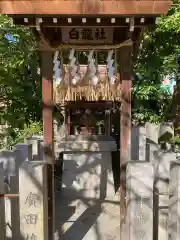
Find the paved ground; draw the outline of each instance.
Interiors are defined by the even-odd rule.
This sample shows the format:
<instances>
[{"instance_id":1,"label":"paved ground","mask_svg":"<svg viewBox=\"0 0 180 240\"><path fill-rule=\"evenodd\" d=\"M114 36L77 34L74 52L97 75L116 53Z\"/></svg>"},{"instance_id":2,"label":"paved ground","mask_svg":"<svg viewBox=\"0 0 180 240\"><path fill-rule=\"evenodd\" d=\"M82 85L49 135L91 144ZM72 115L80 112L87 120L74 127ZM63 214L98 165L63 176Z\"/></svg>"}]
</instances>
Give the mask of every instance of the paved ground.
<instances>
[{"instance_id":1,"label":"paved ground","mask_svg":"<svg viewBox=\"0 0 180 240\"><path fill-rule=\"evenodd\" d=\"M120 218L119 195L117 194L111 199L106 199L102 201L90 199L76 199L72 197L68 197L71 195L61 192L56 192L56 229L59 233L60 240L120 240L120 228L119 224L120 222Z\"/></svg>"}]
</instances>

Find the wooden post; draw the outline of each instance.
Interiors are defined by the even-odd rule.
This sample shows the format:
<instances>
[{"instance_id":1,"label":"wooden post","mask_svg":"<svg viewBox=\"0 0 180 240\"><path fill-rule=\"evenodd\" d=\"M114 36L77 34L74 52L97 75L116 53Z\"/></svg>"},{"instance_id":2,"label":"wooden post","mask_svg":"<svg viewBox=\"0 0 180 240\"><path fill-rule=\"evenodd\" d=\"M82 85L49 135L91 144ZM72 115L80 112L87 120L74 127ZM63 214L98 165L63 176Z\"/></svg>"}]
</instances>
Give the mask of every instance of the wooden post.
<instances>
[{"instance_id":1,"label":"wooden post","mask_svg":"<svg viewBox=\"0 0 180 240\"><path fill-rule=\"evenodd\" d=\"M107 112L106 110L105 117L105 134L109 136L110 134L110 110L108 110Z\"/></svg>"},{"instance_id":2,"label":"wooden post","mask_svg":"<svg viewBox=\"0 0 180 240\"><path fill-rule=\"evenodd\" d=\"M53 83L52 79L53 75L53 55L51 51L42 51L41 55L42 57L41 62L42 60L42 94L43 114L43 129L44 143L45 147L48 147L51 152L48 152L50 153L45 155L49 158L46 159L48 163L53 164L54 160L52 152L53 148L53 113L52 115L53 109Z\"/></svg>"},{"instance_id":3,"label":"wooden post","mask_svg":"<svg viewBox=\"0 0 180 240\"><path fill-rule=\"evenodd\" d=\"M48 163L47 166L47 177L48 197L48 239L53 239L54 231L54 220L55 222L54 215L55 217L54 210L54 151L53 130L53 53L54 52L45 50L46 51L41 51L41 58L42 86L42 93L43 115L43 126L44 148L44 160Z\"/></svg>"},{"instance_id":4,"label":"wooden post","mask_svg":"<svg viewBox=\"0 0 180 240\"><path fill-rule=\"evenodd\" d=\"M63 117L63 121L61 126L60 129L60 137L65 137L66 135L66 121L65 123L66 115L66 108L64 103L62 103L61 106L61 113Z\"/></svg>"},{"instance_id":5,"label":"wooden post","mask_svg":"<svg viewBox=\"0 0 180 240\"><path fill-rule=\"evenodd\" d=\"M70 135L71 127L71 121L70 117L71 119L70 115L71 111L69 110L71 110L69 105L67 105L66 116L66 127L67 131L66 129L67 135Z\"/></svg>"},{"instance_id":6,"label":"wooden post","mask_svg":"<svg viewBox=\"0 0 180 240\"><path fill-rule=\"evenodd\" d=\"M121 212L120 215L121 237L123 237L122 235L124 231L123 228L125 220L126 214L126 203L125 199L126 195L125 190L125 164L130 160L131 154L131 103L131 99L132 77L132 73L131 56L132 46L125 46L120 49L119 58L120 56L120 72L122 84L121 85L122 100L121 104L120 119L120 200L121 198L120 204L120 208Z\"/></svg>"}]
</instances>

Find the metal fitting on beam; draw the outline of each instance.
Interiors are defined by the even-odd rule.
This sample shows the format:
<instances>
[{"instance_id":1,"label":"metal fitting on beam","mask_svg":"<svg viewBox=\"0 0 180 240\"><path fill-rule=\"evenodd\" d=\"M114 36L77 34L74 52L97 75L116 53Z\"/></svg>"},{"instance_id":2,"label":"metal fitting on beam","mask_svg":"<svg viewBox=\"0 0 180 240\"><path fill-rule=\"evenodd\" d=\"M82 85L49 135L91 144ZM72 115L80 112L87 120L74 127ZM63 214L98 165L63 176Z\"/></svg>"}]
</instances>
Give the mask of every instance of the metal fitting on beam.
<instances>
[{"instance_id":1,"label":"metal fitting on beam","mask_svg":"<svg viewBox=\"0 0 180 240\"><path fill-rule=\"evenodd\" d=\"M42 18L36 18L36 30L39 31L41 30L40 25L43 21Z\"/></svg>"},{"instance_id":2,"label":"metal fitting on beam","mask_svg":"<svg viewBox=\"0 0 180 240\"><path fill-rule=\"evenodd\" d=\"M134 30L134 18L131 18L130 21L130 32L133 32Z\"/></svg>"}]
</instances>

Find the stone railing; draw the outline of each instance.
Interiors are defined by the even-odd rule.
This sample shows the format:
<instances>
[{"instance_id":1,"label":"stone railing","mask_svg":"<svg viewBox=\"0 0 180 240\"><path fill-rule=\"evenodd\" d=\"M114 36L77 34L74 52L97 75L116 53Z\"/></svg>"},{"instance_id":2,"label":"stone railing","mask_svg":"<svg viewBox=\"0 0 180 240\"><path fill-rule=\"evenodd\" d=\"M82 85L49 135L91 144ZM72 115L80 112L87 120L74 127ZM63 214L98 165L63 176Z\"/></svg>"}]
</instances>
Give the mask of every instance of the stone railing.
<instances>
[{"instance_id":1,"label":"stone railing","mask_svg":"<svg viewBox=\"0 0 180 240\"><path fill-rule=\"evenodd\" d=\"M144 127L133 127L132 132L131 158L126 167L127 207L127 214L126 229L129 233L128 235L130 240L143 239L152 240L153 236L159 240L163 239L168 240L168 234L171 234L171 240L175 240L179 239L178 233L180 216L178 208L179 194L180 194L178 185L180 181L180 174L179 176L180 167L179 160L170 143L167 143L173 135L172 129L168 126L165 131L154 125L147 125ZM35 136L25 140L25 143L16 145L14 151L0 150L0 231L2 240L7 238L20 239L22 234L26 237L34 237L35 232L37 237L41 234L39 230L28 227L30 220L23 222L19 219L28 219L26 215L30 206L26 206L25 202L33 206L37 204L37 208L31 210L31 221L36 221L38 216L37 227L45 234L46 230L40 227L42 222L46 220L36 213L41 209L47 215L45 205L40 205L47 194L44 182L43 172L46 165L43 161L43 142L41 136ZM98 152L100 149L105 151L115 151L116 147L112 141L105 142L101 136L96 136L92 139L78 139L74 135L67 138L56 138L55 143L55 150L57 155L61 152L66 152L65 162L69 152L78 151L87 151ZM158 143L159 139L166 145L164 150ZM38 188L41 188L41 194L37 196ZM21 211L20 208L25 209Z\"/></svg>"}]
</instances>

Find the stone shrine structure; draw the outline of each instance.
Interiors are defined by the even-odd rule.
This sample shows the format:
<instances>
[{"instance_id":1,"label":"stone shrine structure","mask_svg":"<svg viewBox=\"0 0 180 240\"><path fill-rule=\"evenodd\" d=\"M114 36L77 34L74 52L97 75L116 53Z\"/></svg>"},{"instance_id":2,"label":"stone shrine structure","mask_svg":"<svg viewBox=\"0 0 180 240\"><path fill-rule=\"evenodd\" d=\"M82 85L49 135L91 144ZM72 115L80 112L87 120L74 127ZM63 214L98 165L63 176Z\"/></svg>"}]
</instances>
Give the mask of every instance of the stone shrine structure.
<instances>
[{"instance_id":1,"label":"stone shrine structure","mask_svg":"<svg viewBox=\"0 0 180 240\"><path fill-rule=\"evenodd\" d=\"M55 227L56 239L99 239L97 238L107 239L111 238L120 239L120 227L119 223L120 213L120 208L119 204L120 198L119 192L115 193L114 184L116 180L112 174L112 164L116 160L109 151L116 151L116 144L112 137L102 136L80 136L69 136L65 138L56 138L55 149L57 160L57 167L62 160L58 159L59 153L64 153L63 162L62 180L55 179L56 222ZM157 143L157 135L156 131L150 134L149 129L153 130L153 124L150 129L148 123L146 127L137 127L133 129L132 144L134 139L140 139L134 146L134 156L138 156L137 159L128 163L126 171L126 218L123 226L124 238L129 239L135 239L138 237L150 239L152 237L158 239L168 239L169 233L174 231L173 239L177 235L178 215L176 200L179 194L177 187L170 195L172 186L177 186L178 175L173 173L178 171L178 161L174 152L170 150L162 150ZM29 144L19 144L16 148L21 150L9 151L2 151L0 155L0 161L3 161L4 174L9 181L9 190L5 190L5 205L6 236L12 236L12 239L20 239L24 236L32 237L36 237L40 234L45 234L46 229L42 226L47 224L47 199L46 168L48 165L43 161L41 136L25 140L30 143L34 146L29 147ZM21 235L18 224L20 218ZM141 159L142 155L146 156L145 161ZM35 159L41 159L40 163ZM10 199L10 205L6 203ZM40 201L41 197L45 201ZM4 229L5 225L0 225ZM18 192L19 198L16 198Z\"/></svg>"},{"instance_id":2,"label":"stone shrine structure","mask_svg":"<svg viewBox=\"0 0 180 240\"><path fill-rule=\"evenodd\" d=\"M116 140L117 147L119 151L118 168L121 172L119 179L120 192L118 200L121 211L114 217L119 219L119 224L116 229L109 229L108 223L113 222L112 217L106 216L103 210L103 204L115 202L115 194L112 199L108 201L112 191L112 173L105 168L111 168L110 158L110 152L117 148L109 146L108 137L104 139L108 147L104 147L104 141L95 136L96 140L84 139L83 143L74 137L69 137L72 142L73 138L76 143L70 143L70 148L75 147L69 150L68 141L65 141L64 156L64 163L72 162L81 167L81 163L85 162L84 166L86 171L88 164L96 162L98 167L92 167L94 172L86 174L80 174L80 179L76 178L69 187L74 192L74 184L80 188L79 192L83 191L85 200L80 202L80 206L87 205L82 209L72 202L72 207L83 211L89 209L91 217L85 218L78 223L78 227L61 236L61 239L73 239L75 232L80 235L75 238L85 240L102 238L105 240L110 238L109 231L115 239L122 239L137 240L137 238L150 239L152 235L152 214L154 206L152 202L154 185L152 178L154 166L151 162L147 163L145 151L139 149L134 160L131 155L132 144L131 139L131 92L133 75L132 74L132 57L136 58L144 27L155 25L156 17L167 12L172 2L168 0L128 0L91 1L85 0L59 0L43 1L35 0L1 0L0 5L0 13L8 15L13 18L14 23L32 28L37 40L41 61L43 116L43 142L41 156L45 163L41 164L34 162L24 164L20 169L20 207L24 207L24 211L20 209L21 216L29 214L24 205L24 197L21 192L26 191L22 182L23 172L26 168L29 190L34 188L36 178L36 190L40 182L42 193L38 199L44 198L46 202L33 211L35 215L39 214L41 221L37 223L38 229L32 226L24 230L24 222L21 218L21 229L25 239L38 240L38 236L44 239L52 240L57 227L56 214L62 217L66 209L62 201L60 210L55 209L55 199L56 204L63 200L62 195L58 201L54 185L54 174L56 166L55 157L57 141L54 141L53 120L53 110L55 106L61 111L66 125L65 136L71 135L72 109L93 109L92 105L99 105L103 114L107 136L111 134L111 118L114 108L119 114L120 118L119 123L120 129L114 129L119 135ZM140 213L151 216L142 227L142 231L140 232L136 221L132 221L130 211L136 207L136 203L131 202L134 197L134 188L138 186L132 180L137 177L146 182L147 186L142 184L141 191L136 193L136 200L143 198L143 204L149 203L148 207L138 208L138 218ZM31 145L16 146L25 162L33 159ZM106 178L111 183L105 184L107 188L101 197L100 185L100 177L95 177L96 173L102 175L106 172ZM64 173L63 184L73 176L73 171ZM35 225L37 217L32 218L28 216L27 220L31 225ZM107 225L107 232L98 233L98 226L102 229ZM96 224L92 229L87 222L92 220L91 225ZM86 147L90 145L93 149L88 152ZM77 165L74 169L76 175L78 171ZM34 180L29 172L36 176ZM86 232L79 231L86 227ZM46 219L44 228L42 220ZM99 184L95 186L95 178ZM91 176L92 183L88 181ZM80 144L81 151L77 148ZM45 217L40 216L40 211ZM117 207L116 210L111 212L118 212ZM147 177L144 171L148 172ZM158 142L154 142L156 147ZM108 213L107 206L105 208ZM94 232L96 229L96 237Z\"/></svg>"}]
</instances>

